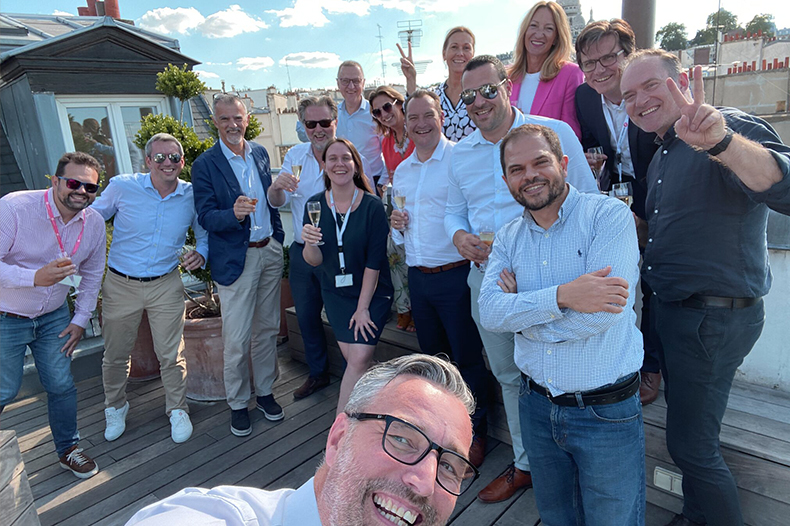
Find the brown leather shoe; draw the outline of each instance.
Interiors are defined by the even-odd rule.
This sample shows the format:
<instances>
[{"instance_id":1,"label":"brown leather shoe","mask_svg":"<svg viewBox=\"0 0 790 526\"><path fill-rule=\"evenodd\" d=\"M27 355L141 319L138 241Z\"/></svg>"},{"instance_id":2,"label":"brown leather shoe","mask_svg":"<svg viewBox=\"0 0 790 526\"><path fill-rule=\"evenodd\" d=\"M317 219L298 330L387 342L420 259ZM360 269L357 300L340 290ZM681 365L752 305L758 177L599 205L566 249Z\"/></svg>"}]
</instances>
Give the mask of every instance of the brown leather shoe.
<instances>
[{"instance_id":1,"label":"brown leather shoe","mask_svg":"<svg viewBox=\"0 0 790 526\"><path fill-rule=\"evenodd\" d=\"M329 385L331 379L327 373L316 378L308 377L304 384L294 391L293 396L295 400L300 400Z\"/></svg>"},{"instance_id":2,"label":"brown leather shoe","mask_svg":"<svg viewBox=\"0 0 790 526\"><path fill-rule=\"evenodd\" d=\"M532 478L530 473L515 468L514 464L510 464L504 472L490 483L482 490L478 493L478 498L485 503L491 503L500 502L508 499L514 495L520 488L532 488Z\"/></svg>"},{"instance_id":3,"label":"brown leather shoe","mask_svg":"<svg viewBox=\"0 0 790 526\"><path fill-rule=\"evenodd\" d=\"M486 441L486 437L480 437L476 435L473 439L473 441L469 451L469 460L476 468L480 468L484 460L487 440Z\"/></svg>"},{"instance_id":4,"label":"brown leather shoe","mask_svg":"<svg viewBox=\"0 0 790 526\"><path fill-rule=\"evenodd\" d=\"M639 390L640 392L640 399L643 406L649 405L656 400L659 394L659 390L661 381L661 376L660 372L656 373L646 372L641 372L641 382Z\"/></svg>"}]
</instances>

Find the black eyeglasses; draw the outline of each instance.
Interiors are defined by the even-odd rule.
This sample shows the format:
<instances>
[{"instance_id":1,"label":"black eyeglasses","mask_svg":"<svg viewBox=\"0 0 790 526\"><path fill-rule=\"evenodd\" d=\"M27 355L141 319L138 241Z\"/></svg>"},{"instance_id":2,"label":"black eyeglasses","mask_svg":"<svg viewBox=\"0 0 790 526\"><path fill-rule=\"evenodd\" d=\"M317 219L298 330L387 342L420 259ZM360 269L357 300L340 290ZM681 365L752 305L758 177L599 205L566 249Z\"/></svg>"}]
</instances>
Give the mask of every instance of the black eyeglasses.
<instances>
[{"instance_id":1,"label":"black eyeglasses","mask_svg":"<svg viewBox=\"0 0 790 526\"><path fill-rule=\"evenodd\" d=\"M456 452L442 447L430 440L425 433L411 423L391 415L360 413L353 413L346 416L360 421L369 420L374 420L386 422L382 439L382 449L392 458L406 465L415 465L425 458L432 450L436 450L438 455L438 465L436 480L441 487L454 496L460 496L472 485L479 475L478 470L464 457Z\"/></svg>"},{"instance_id":2,"label":"black eyeglasses","mask_svg":"<svg viewBox=\"0 0 790 526\"><path fill-rule=\"evenodd\" d=\"M333 119L323 119L321 120L305 120L304 123L305 127L309 129L314 129L318 124L323 128L328 128L332 125Z\"/></svg>"},{"instance_id":3,"label":"black eyeglasses","mask_svg":"<svg viewBox=\"0 0 790 526\"><path fill-rule=\"evenodd\" d=\"M351 84L353 84L357 86L361 86L364 79L360 78L337 78L338 82L344 87L346 87Z\"/></svg>"},{"instance_id":4,"label":"black eyeglasses","mask_svg":"<svg viewBox=\"0 0 790 526\"><path fill-rule=\"evenodd\" d=\"M69 178L65 178L61 176L56 176L60 179L65 181L66 187L70 190L78 190L79 188L84 186L86 192L92 194L97 192L99 188L98 184L89 183L85 183L78 180Z\"/></svg>"},{"instance_id":5,"label":"black eyeglasses","mask_svg":"<svg viewBox=\"0 0 790 526\"><path fill-rule=\"evenodd\" d=\"M162 154L164 153L156 153L151 159L158 164L162 163L169 158L172 163L176 164L180 162L182 158L182 155L178 153Z\"/></svg>"},{"instance_id":6,"label":"black eyeglasses","mask_svg":"<svg viewBox=\"0 0 790 526\"><path fill-rule=\"evenodd\" d=\"M598 62L604 67L608 67L616 63L618 56L624 53L623 48L617 52L608 54L603 56L598 59L592 60L586 60L581 63L581 67L582 71L588 73L594 71Z\"/></svg>"},{"instance_id":7,"label":"black eyeglasses","mask_svg":"<svg viewBox=\"0 0 790 526\"><path fill-rule=\"evenodd\" d=\"M372 109L371 111L372 115L376 118L380 118L382 111L387 113L391 113L394 105L392 102L387 102L380 108L382 109Z\"/></svg>"},{"instance_id":8,"label":"black eyeglasses","mask_svg":"<svg viewBox=\"0 0 790 526\"><path fill-rule=\"evenodd\" d=\"M460 97L466 106L474 103L476 96L477 91L486 99L490 100L496 98L498 92L498 88L507 80L505 78L496 84L487 84L475 89L462 90Z\"/></svg>"}]
</instances>

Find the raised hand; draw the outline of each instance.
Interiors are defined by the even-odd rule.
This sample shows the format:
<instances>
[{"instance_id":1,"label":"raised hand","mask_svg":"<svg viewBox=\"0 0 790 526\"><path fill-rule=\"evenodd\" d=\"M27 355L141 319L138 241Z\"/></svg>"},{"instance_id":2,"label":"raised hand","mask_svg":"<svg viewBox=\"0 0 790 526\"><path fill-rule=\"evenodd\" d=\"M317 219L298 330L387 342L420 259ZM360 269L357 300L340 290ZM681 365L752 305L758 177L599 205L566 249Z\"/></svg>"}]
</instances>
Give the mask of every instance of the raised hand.
<instances>
[{"instance_id":1,"label":"raised hand","mask_svg":"<svg viewBox=\"0 0 790 526\"><path fill-rule=\"evenodd\" d=\"M693 100L689 100L683 93L673 79L668 78L666 82L670 93L681 112L681 117L675 124L675 131L680 139L690 145L705 150L711 149L723 139L726 134L726 123L722 114L712 106L704 103L704 87L701 66L696 66L694 70L692 88Z\"/></svg>"},{"instance_id":2,"label":"raised hand","mask_svg":"<svg viewBox=\"0 0 790 526\"><path fill-rule=\"evenodd\" d=\"M408 42L408 54L405 53L400 44L396 44L401 55L401 69L406 79L406 88L407 94L413 93L416 89L416 78L417 74L414 62L411 42Z\"/></svg>"}]
</instances>

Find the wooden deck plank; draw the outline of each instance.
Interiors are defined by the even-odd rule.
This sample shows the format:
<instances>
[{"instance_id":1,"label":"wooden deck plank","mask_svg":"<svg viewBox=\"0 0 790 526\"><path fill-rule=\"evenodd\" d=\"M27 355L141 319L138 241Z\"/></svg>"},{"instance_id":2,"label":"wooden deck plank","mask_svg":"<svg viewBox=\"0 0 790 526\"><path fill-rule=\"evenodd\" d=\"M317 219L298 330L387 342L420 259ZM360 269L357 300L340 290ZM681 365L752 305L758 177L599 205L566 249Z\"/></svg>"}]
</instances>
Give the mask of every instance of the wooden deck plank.
<instances>
[{"instance_id":1,"label":"wooden deck plank","mask_svg":"<svg viewBox=\"0 0 790 526\"><path fill-rule=\"evenodd\" d=\"M513 454L512 449L508 444L498 443L487 455L483 464L480 469L480 476L476 482L462 495L458 499L454 510L450 519L451 522L464 513L466 509L477 501L477 494L493 480L503 472L509 464L513 462ZM515 495L511 500L517 498Z\"/></svg>"},{"instance_id":2,"label":"wooden deck plank","mask_svg":"<svg viewBox=\"0 0 790 526\"><path fill-rule=\"evenodd\" d=\"M527 490L520 496L494 524L494 526L533 526L538 524L540 519L536 504L533 491Z\"/></svg>"},{"instance_id":3,"label":"wooden deck plank","mask_svg":"<svg viewBox=\"0 0 790 526\"><path fill-rule=\"evenodd\" d=\"M117 526L125 524L136 512L145 507L158 501L153 495L149 494L102 519L94 523L92 526Z\"/></svg>"}]
</instances>

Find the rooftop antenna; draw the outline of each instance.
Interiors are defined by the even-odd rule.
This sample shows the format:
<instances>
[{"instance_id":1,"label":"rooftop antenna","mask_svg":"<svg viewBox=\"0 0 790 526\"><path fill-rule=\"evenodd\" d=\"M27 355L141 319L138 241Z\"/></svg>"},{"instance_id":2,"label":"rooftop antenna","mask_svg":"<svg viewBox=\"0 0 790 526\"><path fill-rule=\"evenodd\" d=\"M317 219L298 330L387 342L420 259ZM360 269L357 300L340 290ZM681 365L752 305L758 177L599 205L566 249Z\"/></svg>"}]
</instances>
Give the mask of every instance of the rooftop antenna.
<instances>
[{"instance_id":1,"label":"rooftop antenna","mask_svg":"<svg viewBox=\"0 0 790 526\"><path fill-rule=\"evenodd\" d=\"M383 52L383 37L381 33L382 26L379 24L377 24L378 30L378 38L380 42L380 54L381 58L382 76L383 81L386 85L386 67Z\"/></svg>"},{"instance_id":2,"label":"rooftop antenna","mask_svg":"<svg viewBox=\"0 0 790 526\"><path fill-rule=\"evenodd\" d=\"M399 29L398 35L402 48L406 51L410 43L413 49L420 47L421 39L423 35L422 26L422 20L407 20L396 22ZM432 63L432 60L422 60L420 61L414 60L415 71L419 74L425 73L428 64ZM400 62L391 64L396 68L400 69Z\"/></svg>"},{"instance_id":3,"label":"rooftop antenna","mask_svg":"<svg viewBox=\"0 0 790 526\"><path fill-rule=\"evenodd\" d=\"M285 60L285 62L288 79L289 92L293 91L292 90L290 73L288 63L288 58L286 55Z\"/></svg>"}]
</instances>

